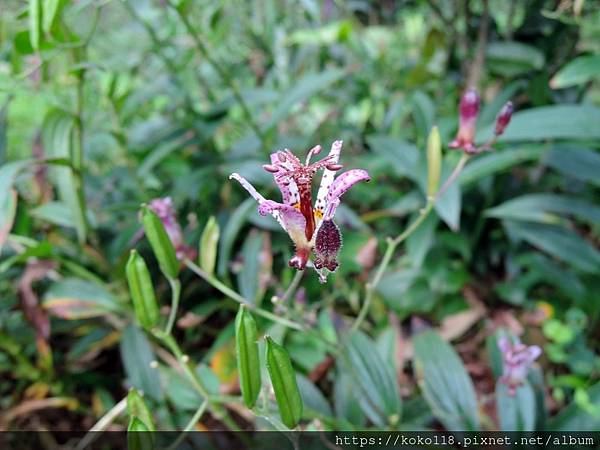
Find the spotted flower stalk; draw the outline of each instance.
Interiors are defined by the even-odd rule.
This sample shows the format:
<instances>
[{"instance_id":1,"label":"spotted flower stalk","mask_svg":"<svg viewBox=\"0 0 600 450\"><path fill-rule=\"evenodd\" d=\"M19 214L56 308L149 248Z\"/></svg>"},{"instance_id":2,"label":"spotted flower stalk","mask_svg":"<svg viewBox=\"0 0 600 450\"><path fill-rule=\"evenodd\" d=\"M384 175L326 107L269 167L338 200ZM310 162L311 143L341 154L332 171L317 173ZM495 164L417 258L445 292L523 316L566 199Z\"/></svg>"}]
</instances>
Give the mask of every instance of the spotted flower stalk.
<instances>
[{"instance_id":1,"label":"spotted flower stalk","mask_svg":"<svg viewBox=\"0 0 600 450\"><path fill-rule=\"evenodd\" d=\"M342 146L342 140L334 141L328 155L317 162L311 163L312 157L318 155L322 150L321 146L316 146L309 151L304 163L289 150L278 151L270 155L271 163L263 166L266 171L273 174L276 183L282 194L282 203L266 199L245 179L237 173L230 174L230 178L238 181L258 203L258 212L262 215L270 214L274 217L291 238L295 245L295 255L289 260L289 265L298 270L304 270L309 263L311 254L315 254L311 264L319 274L322 282L326 281L327 271L332 272L338 268L337 255L341 247L342 239L339 229L333 220L336 210L340 203L340 197L355 184L361 181L370 181L370 175L364 169L351 169L335 177L342 166L338 163ZM313 204L312 179L321 168L323 172L316 198Z\"/></svg>"},{"instance_id":2,"label":"spotted flower stalk","mask_svg":"<svg viewBox=\"0 0 600 450\"><path fill-rule=\"evenodd\" d=\"M518 387L522 385L527 376L529 368L536 359L541 355L542 351L540 347L535 345L529 346L522 343L517 339L513 342L507 337L503 337L498 340L498 346L502 353L504 371L499 381L508 387L508 395L514 396Z\"/></svg>"},{"instance_id":3,"label":"spotted flower stalk","mask_svg":"<svg viewBox=\"0 0 600 450\"><path fill-rule=\"evenodd\" d=\"M489 141L481 146L477 146L474 141L476 132L477 119L480 111L481 101L477 91L473 89L468 89L462 96L459 107L459 126L457 134L454 140L449 143L448 147L452 149L461 149L467 154L476 154L487 150L491 150L499 136L503 134L511 119L514 109L513 103L508 101L501 109L496 118L493 138Z\"/></svg>"}]
</instances>

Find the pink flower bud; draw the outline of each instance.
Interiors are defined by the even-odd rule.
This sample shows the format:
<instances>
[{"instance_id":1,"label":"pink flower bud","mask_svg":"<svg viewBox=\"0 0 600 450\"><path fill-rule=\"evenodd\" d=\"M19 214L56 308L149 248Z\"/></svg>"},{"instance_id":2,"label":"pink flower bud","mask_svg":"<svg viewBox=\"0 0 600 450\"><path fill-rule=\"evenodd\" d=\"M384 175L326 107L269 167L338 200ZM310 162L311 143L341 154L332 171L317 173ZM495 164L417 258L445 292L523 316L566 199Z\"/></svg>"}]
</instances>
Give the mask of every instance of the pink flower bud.
<instances>
[{"instance_id":1,"label":"pink flower bud","mask_svg":"<svg viewBox=\"0 0 600 450\"><path fill-rule=\"evenodd\" d=\"M513 103L509 100L502 108L498 114L496 118L495 133L496 136L500 136L504 131L507 126L510 122L514 109Z\"/></svg>"},{"instance_id":2,"label":"pink flower bud","mask_svg":"<svg viewBox=\"0 0 600 450\"><path fill-rule=\"evenodd\" d=\"M470 89L463 94L460 103L459 129L456 137L449 145L450 148L461 148L468 152L473 152L475 149L474 140L477 117L480 109L480 98L476 90Z\"/></svg>"}]
</instances>

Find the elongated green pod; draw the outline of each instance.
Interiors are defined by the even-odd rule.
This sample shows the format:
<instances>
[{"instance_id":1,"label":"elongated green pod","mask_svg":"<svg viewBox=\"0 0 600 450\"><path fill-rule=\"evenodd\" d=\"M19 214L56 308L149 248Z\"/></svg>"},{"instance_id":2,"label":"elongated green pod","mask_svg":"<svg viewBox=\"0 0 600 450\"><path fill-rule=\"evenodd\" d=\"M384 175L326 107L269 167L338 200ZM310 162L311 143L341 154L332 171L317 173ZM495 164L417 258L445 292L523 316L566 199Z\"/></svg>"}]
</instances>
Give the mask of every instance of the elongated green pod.
<instances>
[{"instance_id":1,"label":"elongated green pod","mask_svg":"<svg viewBox=\"0 0 600 450\"><path fill-rule=\"evenodd\" d=\"M436 125L431 130L427 142L427 152L428 174L428 185L427 194L428 198L433 198L437 192L439 185L441 170L441 140L439 131Z\"/></svg>"},{"instance_id":2,"label":"elongated green pod","mask_svg":"<svg viewBox=\"0 0 600 450\"><path fill-rule=\"evenodd\" d=\"M42 0L29 0L29 36L31 45L34 50L39 51L42 34Z\"/></svg>"},{"instance_id":3,"label":"elongated green pod","mask_svg":"<svg viewBox=\"0 0 600 450\"><path fill-rule=\"evenodd\" d=\"M220 234L219 225L213 216L211 216L208 221L204 229L200 240L199 257L199 265L204 271L210 275L214 272L217 254L217 248Z\"/></svg>"},{"instance_id":4,"label":"elongated green pod","mask_svg":"<svg viewBox=\"0 0 600 450\"><path fill-rule=\"evenodd\" d=\"M236 318L235 326L237 364L239 377L240 387L243 399L247 407L252 408L256 401L260 391L261 385L260 365L257 340L257 329L255 321L244 305L240 305Z\"/></svg>"},{"instance_id":5,"label":"elongated green pod","mask_svg":"<svg viewBox=\"0 0 600 450\"><path fill-rule=\"evenodd\" d=\"M159 217L145 205L142 208L142 221L145 234L153 250L155 256L164 275L170 278L177 278L179 271L179 263L177 259L174 247Z\"/></svg>"},{"instance_id":6,"label":"elongated green pod","mask_svg":"<svg viewBox=\"0 0 600 450\"><path fill-rule=\"evenodd\" d=\"M266 363L278 406L282 422L289 428L293 428L297 426L301 418L303 410L303 402L299 390L294 370L289 356L285 348L274 342L268 335L266 338Z\"/></svg>"},{"instance_id":7,"label":"elongated green pod","mask_svg":"<svg viewBox=\"0 0 600 450\"><path fill-rule=\"evenodd\" d=\"M149 330L157 324L159 317L159 310L151 278L145 262L135 249L131 251L129 259L126 265L126 276L134 308L135 315L139 323L144 329Z\"/></svg>"},{"instance_id":8,"label":"elongated green pod","mask_svg":"<svg viewBox=\"0 0 600 450\"><path fill-rule=\"evenodd\" d=\"M156 427L155 427L151 412L142 396L139 391L132 387L129 391L127 398L127 404L128 412L130 417L135 417L142 421L149 431L156 431Z\"/></svg>"},{"instance_id":9,"label":"elongated green pod","mask_svg":"<svg viewBox=\"0 0 600 450\"><path fill-rule=\"evenodd\" d=\"M153 450L155 447L153 434L142 420L133 415L130 419L127 430L127 446L128 450Z\"/></svg>"}]
</instances>

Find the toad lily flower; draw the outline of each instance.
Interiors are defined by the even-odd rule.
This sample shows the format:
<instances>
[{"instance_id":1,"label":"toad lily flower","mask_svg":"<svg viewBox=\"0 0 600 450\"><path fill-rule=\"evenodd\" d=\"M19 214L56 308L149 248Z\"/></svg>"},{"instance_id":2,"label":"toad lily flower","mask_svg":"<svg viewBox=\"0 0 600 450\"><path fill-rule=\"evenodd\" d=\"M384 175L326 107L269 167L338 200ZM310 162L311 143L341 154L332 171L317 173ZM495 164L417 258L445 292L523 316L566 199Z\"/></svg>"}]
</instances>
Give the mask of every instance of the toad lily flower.
<instances>
[{"instance_id":1,"label":"toad lily flower","mask_svg":"<svg viewBox=\"0 0 600 450\"><path fill-rule=\"evenodd\" d=\"M528 370L532 363L541 355L542 351L540 347L535 345L529 346L522 343L517 339L514 343L508 337L503 337L498 340L498 346L502 353L504 370L502 377L500 378L500 382L504 383L508 388L508 395L514 396L518 387L522 385L527 375Z\"/></svg>"},{"instance_id":2,"label":"toad lily flower","mask_svg":"<svg viewBox=\"0 0 600 450\"><path fill-rule=\"evenodd\" d=\"M468 154L476 154L484 151L491 150L498 137L503 134L511 119L514 109L512 102L506 102L497 115L493 138L488 142L478 147L474 142L476 130L476 126L481 104L480 97L475 89L468 89L463 95L460 102L459 111L459 128L455 139L448 144L448 147L452 149L461 149Z\"/></svg>"},{"instance_id":3,"label":"toad lily flower","mask_svg":"<svg viewBox=\"0 0 600 450\"><path fill-rule=\"evenodd\" d=\"M266 171L272 173L276 183L282 194L282 203L266 199L246 180L237 173L231 174L229 178L237 180L259 204L258 211L261 215L271 214L287 233L295 244L296 252L289 262L290 266L299 270L304 270L308 264L310 255L314 251L314 259L312 264L319 274L322 282L326 281L325 269L332 272L338 268L337 255L342 243L340 231L333 220L337 208L340 203L340 197L356 183L362 181L370 181L370 176L365 170L359 169L348 170L335 178L336 172L343 168L338 162L343 141L338 140L333 143L328 156L311 164L311 158L321 152L321 146L316 146L309 151L304 164L288 149L271 154L271 163L263 166ZM312 179L320 168L324 170L314 206L312 192Z\"/></svg>"}]
</instances>

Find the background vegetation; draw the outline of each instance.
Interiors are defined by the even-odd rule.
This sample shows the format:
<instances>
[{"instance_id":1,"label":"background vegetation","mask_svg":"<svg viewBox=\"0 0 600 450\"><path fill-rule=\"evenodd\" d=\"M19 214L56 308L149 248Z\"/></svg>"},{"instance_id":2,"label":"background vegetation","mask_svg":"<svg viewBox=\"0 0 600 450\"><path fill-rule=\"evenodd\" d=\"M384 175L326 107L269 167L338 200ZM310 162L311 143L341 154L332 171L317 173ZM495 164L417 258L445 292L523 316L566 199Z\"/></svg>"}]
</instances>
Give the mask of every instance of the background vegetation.
<instances>
[{"instance_id":1,"label":"background vegetation","mask_svg":"<svg viewBox=\"0 0 600 450\"><path fill-rule=\"evenodd\" d=\"M300 427L311 429L600 429L600 234L600 106L600 7L592 0L431 1L201 0L3 0L0 28L0 429L89 429L104 416L103 427L126 428L125 400L129 387L140 389L154 416L150 419L130 405L130 414L160 429L283 428L263 364L262 395L253 411L240 402L233 322L240 299L248 303L258 326L260 358L264 358L264 333L286 348L292 360L304 406ZM334 139L344 139L343 165L368 169L373 182L353 187L336 217L344 236L339 269L324 286L313 271L307 271L297 289L286 292L295 274L287 265L294 248L274 220L257 215L255 202L227 176L236 170L269 197L278 199L272 177L261 169L271 151L287 147L301 155L317 143L328 149ZM216 267L202 278L184 266L180 271L181 299L172 342L141 330L136 323L124 270L130 250L135 247L148 263L164 322L169 312L170 289L141 230L139 204L171 196L187 243L209 267L216 251ZM478 86L484 103L477 127L479 142L490 136L495 114L511 98L518 112L493 151L474 157L421 226L397 250L375 290L364 321L356 322L368 284L386 248L386 237L399 235L425 205L427 135L437 124L444 144L443 179L462 156L444 147L456 133L459 99L466 85ZM508 395L497 380L503 369L495 337L509 333L544 349L516 398ZM353 323L361 330L346 340ZM193 383L199 378L207 401Z\"/></svg>"}]
</instances>

